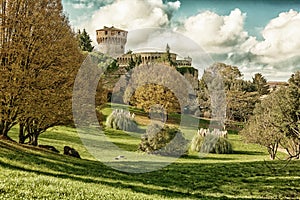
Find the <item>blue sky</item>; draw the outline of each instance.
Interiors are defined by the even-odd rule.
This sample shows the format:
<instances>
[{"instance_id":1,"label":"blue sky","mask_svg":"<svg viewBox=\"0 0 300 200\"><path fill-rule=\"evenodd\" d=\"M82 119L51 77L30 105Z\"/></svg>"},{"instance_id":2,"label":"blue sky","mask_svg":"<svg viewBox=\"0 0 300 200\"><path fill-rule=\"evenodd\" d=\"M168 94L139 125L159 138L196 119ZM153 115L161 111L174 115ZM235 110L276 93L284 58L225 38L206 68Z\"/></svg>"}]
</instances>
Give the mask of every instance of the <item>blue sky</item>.
<instances>
[{"instance_id":1,"label":"blue sky","mask_svg":"<svg viewBox=\"0 0 300 200\"><path fill-rule=\"evenodd\" d=\"M258 0L169 0L171 1L160 0L63 0L64 9L70 20L71 25L76 29L85 27L95 42L95 30L101 28L105 25L109 26L113 25L130 31L141 28L156 27L174 30L186 36L194 41L198 44L217 62L222 62L238 66L244 75L246 79L250 79L255 73L260 72L269 80L282 80L286 81L293 72L300 69L300 36L300 1L294 0L270 0L266 1ZM134 42L127 45L134 50ZM146 39L141 35L140 41Z\"/></svg>"},{"instance_id":2,"label":"blue sky","mask_svg":"<svg viewBox=\"0 0 300 200\"><path fill-rule=\"evenodd\" d=\"M300 0L238 0L181 0L181 7L175 15L177 17L184 17L194 15L195 13L202 12L206 10L210 10L215 12L221 15L227 15L236 8L238 8L243 12L247 14L247 17L245 21L245 27L249 32L249 33L258 37L261 39L260 31L270 20L278 16L279 13L288 11L292 9L299 12L300 10Z\"/></svg>"}]
</instances>

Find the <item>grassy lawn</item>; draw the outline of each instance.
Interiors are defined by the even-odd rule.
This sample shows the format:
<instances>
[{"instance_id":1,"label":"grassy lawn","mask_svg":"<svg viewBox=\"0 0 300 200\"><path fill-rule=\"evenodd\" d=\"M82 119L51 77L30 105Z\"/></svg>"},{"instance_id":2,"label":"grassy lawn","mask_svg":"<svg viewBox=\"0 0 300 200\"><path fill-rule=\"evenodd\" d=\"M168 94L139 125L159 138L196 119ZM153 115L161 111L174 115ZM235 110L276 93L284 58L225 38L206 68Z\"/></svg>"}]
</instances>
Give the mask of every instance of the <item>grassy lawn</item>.
<instances>
[{"instance_id":1,"label":"grassy lawn","mask_svg":"<svg viewBox=\"0 0 300 200\"><path fill-rule=\"evenodd\" d=\"M180 158L175 162L157 171L139 174L134 174L117 171L96 160L86 149L82 143L75 128L67 127L55 127L40 136L40 144L54 145L61 153L57 154L11 143L0 141L0 199L139 199L227 199L245 199L298 198L300 194L300 161L293 161L284 168L285 162L281 161L270 161L266 149L257 145L243 143L239 135L234 132L230 132L229 137L234 149L234 154L221 155L209 154L200 157L195 153ZM108 129L104 131L108 138L122 149L135 152L140 141L139 137L133 137L125 132ZM83 159L72 158L62 155L64 145L76 148ZM145 128L149 119L140 111L132 111L138 114L137 121L144 120L140 129ZM13 138L17 139L17 126L9 133ZM115 161L120 164L133 164L128 160ZM107 107L102 110L104 115L108 115L111 110ZM169 122L175 126L177 114ZM203 127L208 122L202 121ZM150 161L149 165L156 164ZM270 167L278 169L273 171ZM279 155L284 158L284 153Z\"/></svg>"}]
</instances>

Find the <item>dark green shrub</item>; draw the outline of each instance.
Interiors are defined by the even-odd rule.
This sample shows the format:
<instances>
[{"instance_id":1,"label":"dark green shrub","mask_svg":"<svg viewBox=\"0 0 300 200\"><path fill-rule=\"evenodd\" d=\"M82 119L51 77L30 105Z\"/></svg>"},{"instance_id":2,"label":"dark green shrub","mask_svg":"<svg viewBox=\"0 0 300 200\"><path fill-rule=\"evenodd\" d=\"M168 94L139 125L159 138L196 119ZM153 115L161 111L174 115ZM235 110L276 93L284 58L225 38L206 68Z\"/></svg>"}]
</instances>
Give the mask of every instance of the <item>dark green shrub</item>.
<instances>
[{"instance_id":1,"label":"dark green shrub","mask_svg":"<svg viewBox=\"0 0 300 200\"><path fill-rule=\"evenodd\" d=\"M117 110L113 110L113 111L107 118L106 123L106 127L115 129L120 130L129 131L133 131L137 130L137 124L134 120L130 112L122 109L115 109Z\"/></svg>"},{"instance_id":2,"label":"dark green shrub","mask_svg":"<svg viewBox=\"0 0 300 200\"><path fill-rule=\"evenodd\" d=\"M157 154L167 156L179 156L184 154L187 150L188 142L184 137L180 130L176 128L171 128L167 126L163 127L157 123L156 123L149 125L146 132L141 138L141 142L139 145L139 150L152 154Z\"/></svg>"},{"instance_id":3,"label":"dark green shrub","mask_svg":"<svg viewBox=\"0 0 300 200\"><path fill-rule=\"evenodd\" d=\"M209 153L224 154L228 154L233 152L232 146L230 142L226 139L222 137L211 134L210 134L206 136L205 136L201 146L201 148L200 152L205 153Z\"/></svg>"}]
</instances>

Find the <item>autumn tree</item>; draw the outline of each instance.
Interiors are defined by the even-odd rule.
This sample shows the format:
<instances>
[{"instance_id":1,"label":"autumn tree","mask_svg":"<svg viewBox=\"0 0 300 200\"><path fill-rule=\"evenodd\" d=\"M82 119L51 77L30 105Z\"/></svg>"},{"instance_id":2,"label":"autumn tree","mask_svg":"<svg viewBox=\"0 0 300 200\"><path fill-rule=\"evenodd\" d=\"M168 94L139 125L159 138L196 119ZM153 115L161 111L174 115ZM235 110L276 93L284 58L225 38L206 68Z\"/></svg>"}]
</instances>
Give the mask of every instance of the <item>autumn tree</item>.
<instances>
[{"instance_id":1,"label":"autumn tree","mask_svg":"<svg viewBox=\"0 0 300 200\"><path fill-rule=\"evenodd\" d=\"M137 89L131 97L130 100L131 105L138 107L136 108L144 109L148 113L151 107L152 106L158 104L170 112L180 112L180 105L177 98L171 90L161 85L153 84L148 84L137 88Z\"/></svg>"},{"instance_id":2,"label":"autumn tree","mask_svg":"<svg viewBox=\"0 0 300 200\"><path fill-rule=\"evenodd\" d=\"M18 123L20 124L20 142L24 143L27 138L31 144L37 145L37 139L39 135L50 127L70 123L72 114L71 105L72 86L78 69L83 59L82 55L79 51L75 35L72 31L63 12L62 5L60 0L42 0L32 1L28 0L18 1L15 0L2 2L1 37L1 68L2 72L0 81L2 86L0 96L1 101L0 114L0 133L3 137L7 137L10 128Z\"/></svg>"},{"instance_id":3,"label":"autumn tree","mask_svg":"<svg viewBox=\"0 0 300 200\"><path fill-rule=\"evenodd\" d=\"M167 65L159 64L152 64L150 65L140 65L132 69L130 73L128 73L120 78L120 80L115 86L115 88L124 88L124 92L120 95L124 103L131 104L149 111L150 107L158 104L162 106L169 112L181 112L184 106L190 105L194 105L194 100L192 96L194 91L192 87L186 79L174 68ZM118 101L118 98L113 98L112 101L114 102Z\"/></svg>"}]
</instances>

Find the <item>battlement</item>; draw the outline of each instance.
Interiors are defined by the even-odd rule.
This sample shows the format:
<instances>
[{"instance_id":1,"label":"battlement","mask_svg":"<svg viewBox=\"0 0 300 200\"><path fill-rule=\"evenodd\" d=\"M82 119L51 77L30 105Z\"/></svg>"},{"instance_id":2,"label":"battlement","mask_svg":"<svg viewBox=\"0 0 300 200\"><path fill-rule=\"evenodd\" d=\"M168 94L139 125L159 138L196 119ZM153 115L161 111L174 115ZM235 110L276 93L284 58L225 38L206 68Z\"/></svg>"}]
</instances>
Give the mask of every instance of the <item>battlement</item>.
<instances>
[{"instance_id":1,"label":"battlement","mask_svg":"<svg viewBox=\"0 0 300 200\"><path fill-rule=\"evenodd\" d=\"M113 56L118 55L124 54L125 50L125 46L127 41L127 36L128 32L124 30L113 27L115 26L109 27L104 26L104 28L102 29L96 30L96 34L97 42L99 46L99 51L105 54Z\"/></svg>"}]
</instances>

